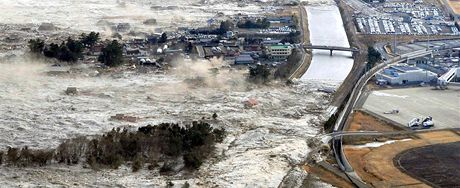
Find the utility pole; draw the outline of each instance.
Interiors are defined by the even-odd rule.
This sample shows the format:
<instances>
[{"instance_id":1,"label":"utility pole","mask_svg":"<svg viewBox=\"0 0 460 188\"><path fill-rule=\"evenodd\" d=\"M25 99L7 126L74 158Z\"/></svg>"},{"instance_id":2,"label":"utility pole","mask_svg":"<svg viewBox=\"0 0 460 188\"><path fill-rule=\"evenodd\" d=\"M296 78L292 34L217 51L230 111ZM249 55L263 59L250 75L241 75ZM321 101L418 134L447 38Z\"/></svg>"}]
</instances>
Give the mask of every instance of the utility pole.
<instances>
[{"instance_id":1,"label":"utility pole","mask_svg":"<svg viewBox=\"0 0 460 188\"><path fill-rule=\"evenodd\" d=\"M428 75L427 77L428 72L429 71L425 69L425 70L426 75L425 82L428 81Z\"/></svg>"},{"instance_id":2,"label":"utility pole","mask_svg":"<svg viewBox=\"0 0 460 188\"><path fill-rule=\"evenodd\" d=\"M430 36L428 33L427 44L427 52L430 48L430 45L429 47L430 43Z\"/></svg>"},{"instance_id":3,"label":"utility pole","mask_svg":"<svg viewBox=\"0 0 460 188\"><path fill-rule=\"evenodd\" d=\"M393 54L396 55L397 48L396 43L396 32L394 32L393 37L394 38L393 43L394 43L393 46Z\"/></svg>"}]
</instances>

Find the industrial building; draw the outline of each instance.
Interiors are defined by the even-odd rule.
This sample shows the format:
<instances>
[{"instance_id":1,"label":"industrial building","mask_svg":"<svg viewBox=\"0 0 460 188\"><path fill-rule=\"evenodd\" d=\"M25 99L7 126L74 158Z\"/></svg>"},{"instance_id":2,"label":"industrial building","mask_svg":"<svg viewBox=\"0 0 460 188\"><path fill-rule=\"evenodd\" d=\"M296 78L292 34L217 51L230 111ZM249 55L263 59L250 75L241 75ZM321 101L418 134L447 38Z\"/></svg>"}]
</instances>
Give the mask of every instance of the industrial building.
<instances>
[{"instance_id":1,"label":"industrial building","mask_svg":"<svg viewBox=\"0 0 460 188\"><path fill-rule=\"evenodd\" d=\"M292 49L294 49L289 45L270 45L272 46L268 46L268 53L271 58L275 60L284 60L288 58L292 53Z\"/></svg>"},{"instance_id":2,"label":"industrial building","mask_svg":"<svg viewBox=\"0 0 460 188\"><path fill-rule=\"evenodd\" d=\"M377 73L376 78L379 80L385 80L388 84L393 85L419 84L423 82L427 83L431 82L436 81L438 75L430 71L421 69L417 67L404 65L398 65L396 66L392 66L386 69L379 73Z\"/></svg>"}]
</instances>

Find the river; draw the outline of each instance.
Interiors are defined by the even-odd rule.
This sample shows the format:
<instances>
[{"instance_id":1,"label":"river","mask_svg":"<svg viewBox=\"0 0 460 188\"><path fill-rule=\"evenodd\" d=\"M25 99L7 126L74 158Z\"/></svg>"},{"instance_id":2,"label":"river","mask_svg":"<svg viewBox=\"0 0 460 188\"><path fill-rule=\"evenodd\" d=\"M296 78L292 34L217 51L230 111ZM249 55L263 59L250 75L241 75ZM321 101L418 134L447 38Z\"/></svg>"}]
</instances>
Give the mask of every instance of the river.
<instances>
[{"instance_id":1,"label":"river","mask_svg":"<svg viewBox=\"0 0 460 188\"><path fill-rule=\"evenodd\" d=\"M335 4L319 5L308 5L305 7L307 11L310 34L310 40L313 45L324 45L331 46L350 47L339 10ZM301 80L310 81L318 81L331 82L337 84L337 88L341 84L348 75L352 69L354 60L352 58L352 52L333 51L333 56L330 56L330 50L313 50L313 55L311 63L308 70L301 78Z\"/></svg>"}]
</instances>

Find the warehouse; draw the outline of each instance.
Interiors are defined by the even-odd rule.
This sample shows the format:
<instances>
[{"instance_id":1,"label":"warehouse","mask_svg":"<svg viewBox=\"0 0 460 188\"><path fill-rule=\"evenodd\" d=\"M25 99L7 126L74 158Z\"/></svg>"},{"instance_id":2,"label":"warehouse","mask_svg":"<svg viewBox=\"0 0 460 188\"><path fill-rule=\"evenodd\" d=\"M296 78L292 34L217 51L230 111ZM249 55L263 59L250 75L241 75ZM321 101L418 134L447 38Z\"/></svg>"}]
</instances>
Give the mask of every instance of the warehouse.
<instances>
[{"instance_id":1,"label":"warehouse","mask_svg":"<svg viewBox=\"0 0 460 188\"><path fill-rule=\"evenodd\" d=\"M392 66L384 70L376 75L377 80L386 80L388 84L393 85L419 84L420 83L424 82L426 83L431 82L436 80L437 76L438 75L434 73L427 70L419 69L421 68L411 66L403 65L399 65L395 66Z\"/></svg>"}]
</instances>

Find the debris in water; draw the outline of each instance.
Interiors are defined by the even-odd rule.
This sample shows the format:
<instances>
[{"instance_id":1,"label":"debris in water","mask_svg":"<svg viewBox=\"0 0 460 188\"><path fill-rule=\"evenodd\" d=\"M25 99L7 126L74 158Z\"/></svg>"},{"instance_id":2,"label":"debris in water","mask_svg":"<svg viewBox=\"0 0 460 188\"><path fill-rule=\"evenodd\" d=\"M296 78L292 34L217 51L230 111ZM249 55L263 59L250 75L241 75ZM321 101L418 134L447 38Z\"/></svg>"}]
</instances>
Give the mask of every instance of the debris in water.
<instances>
[{"instance_id":1,"label":"debris in water","mask_svg":"<svg viewBox=\"0 0 460 188\"><path fill-rule=\"evenodd\" d=\"M128 116L124 114L116 114L115 116L111 116L110 120L111 119L114 120L125 121L134 123L138 121L140 118L132 116Z\"/></svg>"},{"instance_id":2,"label":"debris in water","mask_svg":"<svg viewBox=\"0 0 460 188\"><path fill-rule=\"evenodd\" d=\"M252 99L247 100L245 103L245 108L252 108L258 105L258 103L256 99L250 98Z\"/></svg>"},{"instance_id":3,"label":"debris in water","mask_svg":"<svg viewBox=\"0 0 460 188\"><path fill-rule=\"evenodd\" d=\"M68 95L78 95L78 89L75 87L68 87L66 91L64 92Z\"/></svg>"}]
</instances>

